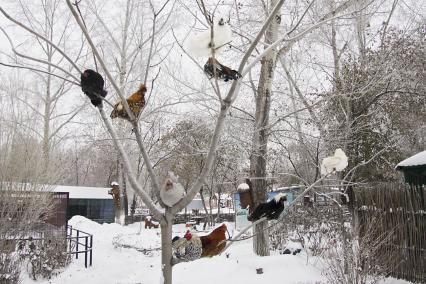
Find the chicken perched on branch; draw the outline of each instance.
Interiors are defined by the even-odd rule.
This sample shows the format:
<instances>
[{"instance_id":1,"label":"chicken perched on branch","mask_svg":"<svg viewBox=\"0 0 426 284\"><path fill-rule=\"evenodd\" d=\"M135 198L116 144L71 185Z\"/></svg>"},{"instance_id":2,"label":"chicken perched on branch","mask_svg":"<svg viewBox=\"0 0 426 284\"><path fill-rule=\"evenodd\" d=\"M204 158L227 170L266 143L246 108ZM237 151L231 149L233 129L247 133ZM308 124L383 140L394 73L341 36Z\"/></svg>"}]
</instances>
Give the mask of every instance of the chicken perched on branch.
<instances>
[{"instance_id":1,"label":"chicken perched on branch","mask_svg":"<svg viewBox=\"0 0 426 284\"><path fill-rule=\"evenodd\" d=\"M90 69L86 69L81 75L81 86L82 90L90 99L92 104L97 107L102 104L102 99L107 95L107 91L104 88L104 81L101 75L95 71Z\"/></svg>"},{"instance_id":2,"label":"chicken perched on branch","mask_svg":"<svg viewBox=\"0 0 426 284\"><path fill-rule=\"evenodd\" d=\"M216 78L221 79L222 79L226 82L230 80L237 80L243 76L235 70L223 65L215 59L211 57L210 57L204 66L204 71L210 79L216 76Z\"/></svg>"},{"instance_id":3,"label":"chicken perched on branch","mask_svg":"<svg viewBox=\"0 0 426 284\"><path fill-rule=\"evenodd\" d=\"M348 165L348 159L346 155L343 151L342 149L338 148L337 150L336 148L334 155L329 157L324 158L321 165L321 174L324 175L330 174L336 171L337 172L344 170Z\"/></svg>"},{"instance_id":4,"label":"chicken perched on branch","mask_svg":"<svg viewBox=\"0 0 426 284\"><path fill-rule=\"evenodd\" d=\"M252 213L248 216L248 220L253 222L262 218L265 217L269 220L278 219L278 218L283 211L284 209L284 203L287 199L286 194L282 193L279 193L270 201L266 203L262 203L257 206Z\"/></svg>"},{"instance_id":5,"label":"chicken perched on branch","mask_svg":"<svg viewBox=\"0 0 426 284\"><path fill-rule=\"evenodd\" d=\"M201 257L212 257L217 255L221 253L224 249L226 245L226 236L225 231L226 233L227 228L225 224L222 224L222 225L215 229L209 234L205 236L200 236L201 241L202 245L202 253Z\"/></svg>"},{"instance_id":6,"label":"chicken perched on branch","mask_svg":"<svg viewBox=\"0 0 426 284\"><path fill-rule=\"evenodd\" d=\"M200 238L195 234L193 234L188 230L184 236L184 238L177 237L173 238L172 243L173 254L172 259L172 266L181 262L187 262L195 260L200 258L202 253L202 244Z\"/></svg>"},{"instance_id":7,"label":"chicken perched on branch","mask_svg":"<svg viewBox=\"0 0 426 284\"><path fill-rule=\"evenodd\" d=\"M168 206L169 207L171 207L184 197L184 189L182 185L178 182L178 178L174 175L174 173L170 171L169 176L166 180L165 185L161 188L160 193L160 197L164 204Z\"/></svg>"},{"instance_id":8,"label":"chicken perched on branch","mask_svg":"<svg viewBox=\"0 0 426 284\"><path fill-rule=\"evenodd\" d=\"M144 108L145 104L145 94L147 90L145 85L141 84L138 90L130 96L130 97L126 99L130 109L135 117L138 118L141 111ZM111 113L110 117L113 119L117 117L128 120L130 120L130 118L122 102L122 100L115 105L113 110Z\"/></svg>"},{"instance_id":9,"label":"chicken perched on branch","mask_svg":"<svg viewBox=\"0 0 426 284\"><path fill-rule=\"evenodd\" d=\"M224 18L220 18L213 26L213 36L212 38L211 28L199 34L190 37L186 45L186 47L192 55L201 57L206 56L212 56L212 48L216 54L227 44L232 41L232 32L229 23L224 20Z\"/></svg>"}]
</instances>

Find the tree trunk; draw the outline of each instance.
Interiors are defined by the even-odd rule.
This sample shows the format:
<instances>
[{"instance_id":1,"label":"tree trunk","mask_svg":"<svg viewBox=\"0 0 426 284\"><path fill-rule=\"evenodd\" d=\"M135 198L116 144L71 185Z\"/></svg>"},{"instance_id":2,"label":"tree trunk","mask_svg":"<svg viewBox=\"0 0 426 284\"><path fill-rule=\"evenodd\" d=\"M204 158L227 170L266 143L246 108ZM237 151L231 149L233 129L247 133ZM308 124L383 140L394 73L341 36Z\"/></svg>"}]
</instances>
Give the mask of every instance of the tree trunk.
<instances>
[{"instance_id":1,"label":"tree trunk","mask_svg":"<svg viewBox=\"0 0 426 284\"><path fill-rule=\"evenodd\" d=\"M46 93L44 99L43 132L43 149L42 147L43 155L42 182L47 183L47 178L49 170L50 152L50 131L51 109L51 90L52 78L50 74L52 71L52 67L48 65L47 70L48 74L47 76L46 89ZM47 60L50 64L52 61L52 57L51 53L52 53L51 47L47 46Z\"/></svg>"},{"instance_id":2,"label":"tree trunk","mask_svg":"<svg viewBox=\"0 0 426 284\"><path fill-rule=\"evenodd\" d=\"M124 205L124 197L123 199L124 193L124 189L123 170L123 165L119 158L117 162L117 166L118 174L117 172L118 178L118 182L120 189L120 203L118 208L116 208L115 221L115 223L122 224L120 225L125 225Z\"/></svg>"},{"instance_id":3,"label":"tree trunk","mask_svg":"<svg viewBox=\"0 0 426 284\"><path fill-rule=\"evenodd\" d=\"M123 186L123 204L124 216L127 218L129 214L128 209L129 202L128 200L128 196L127 187L129 183L128 184L128 179L127 175L123 169L123 175L124 175L123 179L124 183Z\"/></svg>"},{"instance_id":4,"label":"tree trunk","mask_svg":"<svg viewBox=\"0 0 426 284\"><path fill-rule=\"evenodd\" d=\"M257 178L252 180L253 190L253 200L255 208L258 204L266 201L266 171L267 145L269 134L268 126L269 122L269 116L271 101L271 91L275 68L276 66L277 50L272 50L265 55L261 61L261 70L256 100L255 127L253 136L252 149L250 160L250 176ZM254 230L253 247L256 254L260 256L267 256L270 254L269 249L269 243L268 232L266 229L268 222L264 221L256 225ZM281 19L281 15L277 14L267 29L265 35L265 42L269 44L277 40L278 29ZM272 9L278 1L276 0L270 0L269 5Z\"/></svg>"},{"instance_id":5,"label":"tree trunk","mask_svg":"<svg viewBox=\"0 0 426 284\"><path fill-rule=\"evenodd\" d=\"M162 265L162 275L160 283L167 284L172 284L172 268L171 264L172 254L172 248L171 244L172 236L172 224L173 216L170 215L170 213L166 212L165 217L161 222L160 226L161 228L161 237L162 257L161 261Z\"/></svg>"}]
</instances>

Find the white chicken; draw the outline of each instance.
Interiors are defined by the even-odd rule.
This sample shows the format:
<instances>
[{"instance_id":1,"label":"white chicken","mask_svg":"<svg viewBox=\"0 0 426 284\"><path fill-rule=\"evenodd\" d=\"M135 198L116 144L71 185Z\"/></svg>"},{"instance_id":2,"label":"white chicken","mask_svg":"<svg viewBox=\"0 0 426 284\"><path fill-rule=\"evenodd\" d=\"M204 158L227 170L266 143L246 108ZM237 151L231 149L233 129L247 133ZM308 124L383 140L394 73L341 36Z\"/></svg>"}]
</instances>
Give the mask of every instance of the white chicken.
<instances>
[{"instance_id":1,"label":"white chicken","mask_svg":"<svg viewBox=\"0 0 426 284\"><path fill-rule=\"evenodd\" d=\"M344 170L348 165L348 159L346 155L343 151L342 149L338 148L337 150L336 148L334 155L329 157L324 158L321 165L321 174L324 175L330 174L336 171L337 172Z\"/></svg>"},{"instance_id":2,"label":"white chicken","mask_svg":"<svg viewBox=\"0 0 426 284\"><path fill-rule=\"evenodd\" d=\"M215 22L213 26L213 42L211 35L211 28L199 34L193 36L189 38L186 44L186 48L192 55L200 57L210 57L212 54L212 48L214 49L216 54L228 43L232 41L232 32L229 24L222 18L220 18L219 21Z\"/></svg>"},{"instance_id":3,"label":"white chicken","mask_svg":"<svg viewBox=\"0 0 426 284\"><path fill-rule=\"evenodd\" d=\"M160 193L160 197L164 204L168 206L169 207L171 207L184 197L184 189L182 185L178 182L178 178L174 175L174 173L170 171L169 176L166 180L165 185L161 188Z\"/></svg>"}]
</instances>

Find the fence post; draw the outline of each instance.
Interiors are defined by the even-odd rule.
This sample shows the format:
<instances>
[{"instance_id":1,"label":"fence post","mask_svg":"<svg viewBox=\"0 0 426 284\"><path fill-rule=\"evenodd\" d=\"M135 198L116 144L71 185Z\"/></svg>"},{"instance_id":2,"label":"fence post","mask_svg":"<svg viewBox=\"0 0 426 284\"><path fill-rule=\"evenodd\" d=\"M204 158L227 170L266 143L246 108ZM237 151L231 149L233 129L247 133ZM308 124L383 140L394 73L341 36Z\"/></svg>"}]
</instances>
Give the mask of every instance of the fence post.
<instances>
[{"instance_id":1,"label":"fence post","mask_svg":"<svg viewBox=\"0 0 426 284\"><path fill-rule=\"evenodd\" d=\"M88 236L85 236L85 268L87 268L87 264L88 250Z\"/></svg>"},{"instance_id":2,"label":"fence post","mask_svg":"<svg viewBox=\"0 0 426 284\"><path fill-rule=\"evenodd\" d=\"M79 232L81 231L77 230L76 246L76 259L78 259L79 242Z\"/></svg>"},{"instance_id":3,"label":"fence post","mask_svg":"<svg viewBox=\"0 0 426 284\"><path fill-rule=\"evenodd\" d=\"M89 263L91 267L92 265L92 259L93 243L93 235L90 235L90 261Z\"/></svg>"}]
</instances>

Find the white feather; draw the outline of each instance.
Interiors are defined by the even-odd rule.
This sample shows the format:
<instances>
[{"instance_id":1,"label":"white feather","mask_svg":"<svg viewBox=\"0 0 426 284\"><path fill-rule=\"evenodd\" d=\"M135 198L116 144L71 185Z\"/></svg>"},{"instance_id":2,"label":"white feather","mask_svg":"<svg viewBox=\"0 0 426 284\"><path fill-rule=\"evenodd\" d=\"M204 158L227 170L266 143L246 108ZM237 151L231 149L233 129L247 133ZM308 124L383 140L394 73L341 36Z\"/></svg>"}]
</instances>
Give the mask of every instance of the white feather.
<instances>
[{"instance_id":1,"label":"white feather","mask_svg":"<svg viewBox=\"0 0 426 284\"><path fill-rule=\"evenodd\" d=\"M336 148L334 155L329 157L324 158L321 165L321 173L322 175L326 175L334 172L334 171L338 172L344 170L348 165L348 159L342 149L338 148L337 150Z\"/></svg>"},{"instance_id":2,"label":"white feather","mask_svg":"<svg viewBox=\"0 0 426 284\"><path fill-rule=\"evenodd\" d=\"M220 53L218 52L232 40L232 33L230 25L221 19L215 23L213 27L213 45L211 45L211 30L209 29L203 32L196 35L191 36L188 40L186 44L186 50L194 56L203 57L207 57L211 56L212 52L212 46L215 50L215 54ZM219 26L219 22L222 20L223 24Z\"/></svg>"},{"instance_id":3,"label":"white feather","mask_svg":"<svg viewBox=\"0 0 426 284\"><path fill-rule=\"evenodd\" d=\"M282 198L288 196L284 193L278 193L274 198L276 203L278 203L280 200Z\"/></svg>"},{"instance_id":4,"label":"white feather","mask_svg":"<svg viewBox=\"0 0 426 284\"><path fill-rule=\"evenodd\" d=\"M166 181L166 184L161 188L160 193L160 197L164 204L165 204L170 207L171 207L175 204L181 199L183 198L184 194L184 189L182 185L178 182L177 178L174 174L173 172L169 172L169 177ZM167 189L166 190L166 186L168 182L172 182L172 186Z\"/></svg>"}]
</instances>

